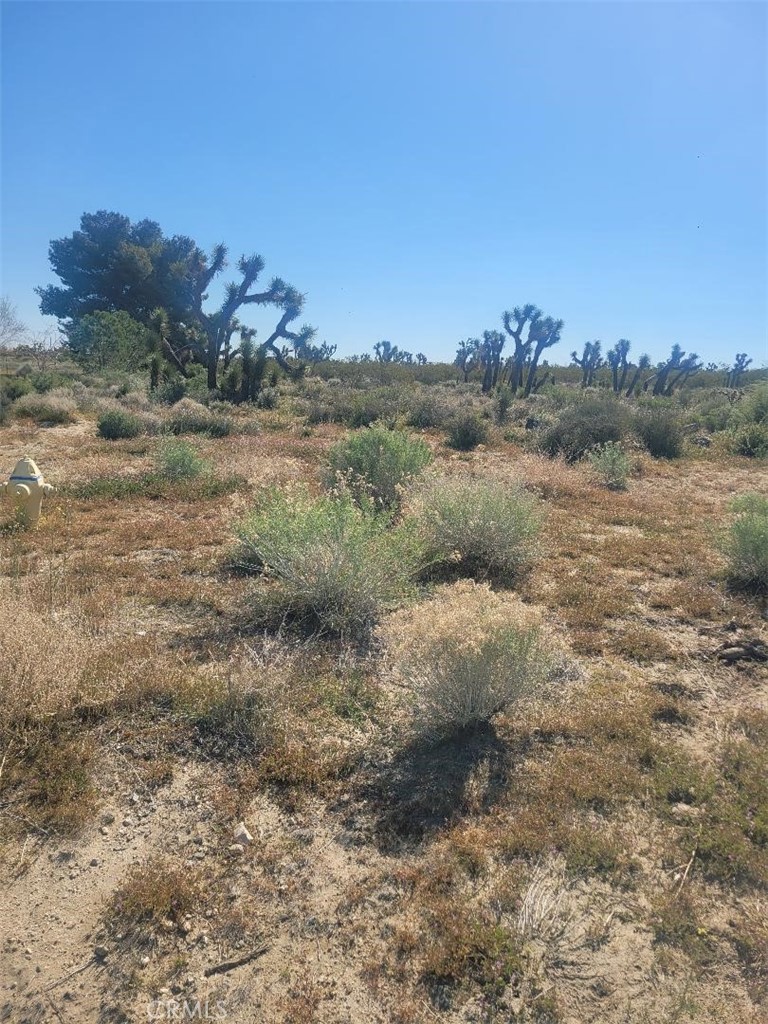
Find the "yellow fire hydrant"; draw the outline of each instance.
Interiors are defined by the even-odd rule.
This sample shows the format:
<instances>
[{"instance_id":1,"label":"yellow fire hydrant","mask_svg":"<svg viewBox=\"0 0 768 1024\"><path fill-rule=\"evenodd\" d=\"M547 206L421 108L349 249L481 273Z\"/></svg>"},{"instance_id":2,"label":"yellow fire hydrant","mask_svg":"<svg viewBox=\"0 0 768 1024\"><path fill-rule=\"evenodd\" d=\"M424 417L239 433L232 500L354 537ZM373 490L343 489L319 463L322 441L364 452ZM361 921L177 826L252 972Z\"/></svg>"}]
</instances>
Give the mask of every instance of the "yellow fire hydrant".
<instances>
[{"instance_id":1,"label":"yellow fire hydrant","mask_svg":"<svg viewBox=\"0 0 768 1024\"><path fill-rule=\"evenodd\" d=\"M23 524L30 528L36 528L39 522L43 496L52 493L54 489L50 484L45 483L43 476L33 459L25 457L17 463L8 481L0 484L0 488L15 501L18 515Z\"/></svg>"}]
</instances>

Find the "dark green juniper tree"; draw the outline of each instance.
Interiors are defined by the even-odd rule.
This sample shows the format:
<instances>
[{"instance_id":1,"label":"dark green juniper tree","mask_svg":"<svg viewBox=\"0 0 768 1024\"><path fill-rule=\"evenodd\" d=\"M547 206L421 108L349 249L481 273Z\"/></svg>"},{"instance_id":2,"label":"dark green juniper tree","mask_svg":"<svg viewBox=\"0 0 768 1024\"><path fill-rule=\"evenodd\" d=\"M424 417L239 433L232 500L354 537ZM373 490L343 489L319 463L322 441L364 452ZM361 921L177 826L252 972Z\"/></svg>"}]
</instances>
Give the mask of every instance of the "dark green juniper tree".
<instances>
[{"instance_id":1,"label":"dark green juniper tree","mask_svg":"<svg viewBox=\"0 0 768 1024\"><path fill-rule=\"evenodd\" d=\"M315 331L307 325L295 332L288 328L301 314L305 297L278 277L261 292L253 289L265 265L261 256L241 257L237 264L241 280L228 284L220 307L212 311L203 309L210 285L226 266L227 247L216 245L210 258L187 236L166 237L157 223L146 219L135 223L120 214L103 210L82 216L79 231L49 244L49 260L62 284L37 288L42 314L57 316L66 334L88 313L125 311L137 322L154 330L163 355L186 377L190 361L206 365L209 387L216 388L220 358L232 358L232 336L242 327L236 313L251 305L276 307L281 313L274 329L258 347L272 355L284 369L292 370L279 343L287 342L297 351L309 344Z\"/></svg>"}]
</instances>

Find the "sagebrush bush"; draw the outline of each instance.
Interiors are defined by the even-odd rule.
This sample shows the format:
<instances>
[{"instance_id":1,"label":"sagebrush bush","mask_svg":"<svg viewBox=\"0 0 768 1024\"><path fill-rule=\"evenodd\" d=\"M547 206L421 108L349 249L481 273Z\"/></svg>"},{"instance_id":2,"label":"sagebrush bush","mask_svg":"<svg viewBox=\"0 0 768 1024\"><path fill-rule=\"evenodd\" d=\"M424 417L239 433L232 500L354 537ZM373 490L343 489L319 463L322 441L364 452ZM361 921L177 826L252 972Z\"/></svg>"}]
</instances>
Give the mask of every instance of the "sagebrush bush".
<instances>
[{"instance_id":1,"label":"sagebrush bush","mask_svg":"<svg viewBox=\"0 0 768 1024\"><path fill-rule=\"evenodd\" d=\"M29 393L23 395L16 400L13 405L14 414L18 416L29 417L39 424L66 424L75 421L76 404L71 397L52 393L43 394Z\"/></svg>"},{"instance_id":2,"label":"sagebrush bush","mask_svg":"<svg viewBox=\"0 0 768 1024\"><path fill-rule=\"evenodd\" d=\"M231 431L231 422L225 417L215 416L210 410L200 403L190 398L183 398L172 406L167 423L168 428L173 434L196 433L203 433L218 437L227 436Z\"/></svg>"},{"instance_id":3,"label":"sagebrush bush","mask_svg":"<svg viewBox=\"0 0 768 1024\"><path fill-rule=\"evenodd\" d=\"M678 415L673 411L665 407L648 407L638 411L634 419L634 428L650 454L656 458L678 458L682 452L684 434L682 424Z\"/></svg>"},{"instance_id":4,"label":"sagebrush bush","mask_svg":"<svg viewBox=\"0 0 768 1024\"><path fill-rule=\"evenodd\" d=\"M349 486L357 501L363 505L372 501L376 507L394 511L400 506L404 486L418 474L431 460L431 451L423 440L412 437L401 431L389 430L381 426L373 426L354 432L330 450L328 482L332 487L339 477Z\"/></svg>"},{"instance_id":5,"label":"sagebrush bush","mask_svg":"<svg viewBox=\"0 0 768 1024\"><path fill-rule=\"evenodd\" d=\"M511 594L495 593L486 586L463 580L413 609L392 614L379 631L391 658L394 670L410 689L415 730L426 737L438 739L487 722L496 714L524 698L533 695L549 674L551 663L546 651L547 646L536 613Z\"/></svg>"},{"instance_id":6,"label":"sagebrush bush","mask_svg":"<svg viewBox=\"0 0 768 1024\"><path fill-rule=\"evenodd\" d=\"M235 558L243 568L261 571L263 585L255 599L267 608L299 618L312 618L324 629L343 634L364 632L379 616L384 608L403 599L412 590L412 584L423 563L421 547L410 523L388 529L388 517L362 510L347 492L314 498L305 487L289 492L269 490L254 512L242 522L237 530L239 545Z\"/></svg>"},{"instance_id":7,"label":"sagebrush bush","mask_svg":"<svg viewBox=\"0 0 768 1024\"><path fill-rule=\"evenodd\" d=\"M97 420L97 432L102 438L111 440L135 438L144 432L144 425L142 419L137 415L127 411L114 409L106 411Z\"/></svg>"},{"instance_id":8,"label":"sagebrush bush","mask_svg":"<svg viewBox=\"0 0 768 1024\"><path fill-rule=\"evenodd\" d=\"M612 398L598 398L588 397L563 408L554 424L545 431L541 441L542 449L551 456L562 454L568 462L574 462L584 457L589 450L608 442L617 442L623 438L629 427L629 416L625 407Z\"/></svg>"},{"instance_id":9,"label":"sagebrush bush","mask_svg":"<svg viewBox=\"0 0 768 1024\"><path fill-rule=\"evenodd\" d=\"M751 458L768 458L768 423L754 422L747 422L738 427L731 433L730 446L732 453Z\"/></svg>"},{"instance_id":10,"label":"sagebrush bush","mask_svg":"<svg viewBox=\"0 0 768 1024\"><path fill-rule=\"evenodd\" d=\"M485 444L488 440L489 434L488 424L476 413L469 411L453 417L448 428L447 444L454 449L462 451L469 451L481 444Z\"/></svg>"},{"instance_id":11,"label":"sagebrush bush","mask_svg":"<svg viewBox=\"0 0 768 1024\"><path fill-rule=\"evenodd\" d=\"M589 462L602 484L610 489L619 490L625 490L631 467L630 459L619 442L607 442L604 444L596 447L588 455Z\"/></svg>"},{"instance_id":12,"label":"sagebrush bush","mask_svg":"<svg viewBox=\"0 0 768 1024\"><path fill-rule=\"evenodd\" d=\"M160 443L157 450L155 460L157 472L165 479L175 481L196 479L205 473L210 472L210 464L200 456L192 444L182 439L174 438L165 438Z\"/></svg>"},{"instance_id":13,"label":"sagebrush bush","mask_svg":"<svg viewBox=\"0 0 768 1024\"><path fill-rule=\"evenodd\" d=\"M430 563L454 563L460 571L466 574L481 572L508 579L514 577L531 559L541 524L541 502L519 483L457 475L450 477L434 477L414 488L409 500L409 509L415 518Z\"/></svg>"},{"instance_id":14,"label":"sagebrush bush","mask_svg":"<svg viewBox=\"0 0 768 1024\"><path fill-rule=\"evenodd\" d=\"M732 507L736 515L724 544L724 550L729 560L728 579L734 587L763 594L768 592L768 497L756 494L746 494L735 500Z\"/></svg>"}]
</instances>

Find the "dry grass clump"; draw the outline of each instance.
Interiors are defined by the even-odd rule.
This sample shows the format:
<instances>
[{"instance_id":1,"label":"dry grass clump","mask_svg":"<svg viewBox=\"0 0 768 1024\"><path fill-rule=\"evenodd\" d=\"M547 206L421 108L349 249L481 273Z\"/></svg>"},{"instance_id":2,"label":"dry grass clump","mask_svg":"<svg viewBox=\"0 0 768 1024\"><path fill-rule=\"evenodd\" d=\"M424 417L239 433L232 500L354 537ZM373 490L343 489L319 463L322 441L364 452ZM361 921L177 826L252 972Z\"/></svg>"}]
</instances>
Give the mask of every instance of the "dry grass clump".
<instances>
[{"instance_id":1,"label":"dry grass clump","mask_svg":"<svg viewBox=\"0 0 768 1024\"><path fill-rule=\"evenodd\" d=\"M447 736L488 721L500 711L533 694L547 677L552 663L548 654L538 615L512 595L493 593L488 586L463 581L441 591L432 599L411 610L393 615L381 629L380 634L390 652L396 673L410 687L415 726L418 732L432 738Z\"/></svg>"},{"instance_id":2,"label":"dry grass clump","mask_svg":"<svg viewBox=\"0 0 768 1024\"><path fill-rule=\"evenodd\" d=\"M410 501L410 510L415 516L431 562L453 563L462 571L471 574L481 571L503 579L513 579L532 558L541 523L540 501L516 482L507 482L487 477L474 478L463 474L449 477L433 477L415 489Z\"/></svg>"},{"instance_id":3,"label":"dry grass clump","mask_svg":"<svg viewBox=\"0 0 768 1024\"><path fill-rule=\"evenodd\" d=\"M30 393L23 395L14 402L13 409L16 416L33 419L37 424L65 424L73 422L76 418L77 406L73 398L67 393L60 393L55 390L44 394Z\"/></svg>"},{"instance_id":4,"label":"dry grass clump","mask_svg":"<svg viewBox=\"0 0 768 1024\"><path fill-rule=\"evenodd\" d=\"M111 897L107 909L107 921L112 929L132 933L134 938L140 938L142 933L167 921L177 925L181 924L186 915L198 911L205 894L200 872L157 855L131 868L126 878Z\"/></svg>"},{"instance_id":5,"label":"dry grass clump","mask_svg":"<svg viewBox=\"0 0 768 1024\"><path fill-rule=\"evenodd\" d=\"M66 611L40 607L28 593L5 590L0 596L0 663L4 667L0 677L0 733L20 726L65 718L74 711L135 703L181 685L183 675L178 665L163 663L155 644L148 638L121 635L100 621L96 629L75 605Z\"/></svg>"}]
</instances>

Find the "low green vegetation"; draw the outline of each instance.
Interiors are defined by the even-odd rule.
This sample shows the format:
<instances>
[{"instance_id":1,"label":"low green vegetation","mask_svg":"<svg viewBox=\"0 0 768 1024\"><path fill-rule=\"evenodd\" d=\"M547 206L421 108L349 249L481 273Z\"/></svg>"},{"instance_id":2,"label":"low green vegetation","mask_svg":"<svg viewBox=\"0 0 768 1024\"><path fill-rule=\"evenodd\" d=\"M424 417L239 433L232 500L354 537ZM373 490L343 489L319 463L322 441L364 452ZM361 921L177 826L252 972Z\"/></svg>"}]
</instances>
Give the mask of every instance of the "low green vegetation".
<instances>
[{"instance_id":1,"label":"low green vegetation","mask_svg":"<svg viewBox=\"0 0 768 1024\"><path fill-rule=\"evenodd\" d=\"M590 464L601 484L613 490L625 490L631 469L631 461L620 443L610 441L593 449L588 456Z\"/></svg>"},{"instance_id":2,"label":"low green vegetation","mask_svg":"<svg viewBox=\"0 0 768 1024\"><path fill-rule=\"evenodd\" d=\"M411 523L391 527L388 516L361 509L348 492L313 497L306 488L298 488L288 493L273 489L264 495L253 512L237 527L239 545L235 556L237 563L246 569L260 573L261 585L252 595L257 609L295 618L313 620L321 629L345 635L363 634L387 608L405 599L413 590L414 580L423 565L422 547Z\"/></svg>"},{"instance_id":3,"label":"low green vegetation","mask_svg":"<svg viewBox=\"0 0 768 1024\"><path fill-rule=\"evenodd\" d=\"M736 517L731 526L723 546L729 561L728 578L732 586L761 594L768 593L768 497L756 494L746 494L733 501L732 507Z\"/></svg>"},{"instance_id":4,"label":"low green vegetation","mask_svg":"<svg viewBox=\"0 0 768 1024\"><path fill-rule=\"evenodd\" d=\"M329 472L328 483L332 487L340 483L349 488L359 504L364 506L372 502L375 508L396 511L401 502L404 488L431 460L431 451L424 441L397 430L388 430L381 426L372 426L355 432L332 448L329 457Z\"/></svg>"}]
</instances>

